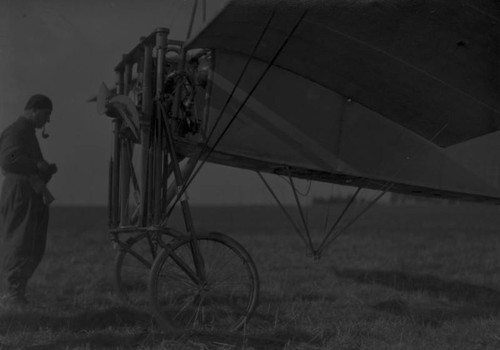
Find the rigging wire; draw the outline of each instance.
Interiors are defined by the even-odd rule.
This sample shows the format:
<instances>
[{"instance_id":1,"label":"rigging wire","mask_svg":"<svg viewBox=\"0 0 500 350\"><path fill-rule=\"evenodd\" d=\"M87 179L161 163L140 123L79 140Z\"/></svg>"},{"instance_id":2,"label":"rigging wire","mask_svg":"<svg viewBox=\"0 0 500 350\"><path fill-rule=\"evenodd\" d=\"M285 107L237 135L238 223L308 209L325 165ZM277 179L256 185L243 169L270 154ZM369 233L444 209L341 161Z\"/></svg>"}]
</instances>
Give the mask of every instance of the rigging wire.
<instances>
[{"instance_id":1,"label":"rigging wire","mask_svg":"<svg viewBox=\"0 0 500 350\"><path fill-rule=\"evenodd\" d=\"M203 16L202 14L202 20L204 24L206 22L207 8L207 0L202 0L202 4L203 8L202 12Z\"/></svg>"},{"instance_id":2,"label":"rigging wire","mask_svg":"<svg viewBox=\"0 0 500 350\"><path fill-rule=\"evenodd\" d=\"M268 64L256 83L224 129L208 152L205 156L202 162L184 184L166 216L168 217L182 194L191 183L208 159L211 154L243 108L273 64L286 45L293 34L301 23L307 12L307 9L301 16L272 59ZM220 121L224 112L228 105L230 100L234 94L235 91L255 53L275 14L275 8L273 11L255 46L245 65L244 69L240 75L217 119L216 124ZM203 149L198 156L199 160L208 147L208 137ZM209 139L213 134L216 126L214 126L209 136Z\"/></svg>"},{"instance_id":3,"label":"rigging wire","mask_svg":"<svg viewBox=\"0 0 500 350\"><path fill-rule=\"evenodd\" d=\"M198 0L195 0L194 3L191 14L190 21L188 28L188 34L187 32L186 42L191 36L193 27L196 14L196 12L198 4Z\"/></svg>"},{"instance_id":4,"label":"rigging wire","mask_svg":"<svg viewBox=\"0 0 500 350\"><path fill-rule=\"evenodd\" d=\"M328 200L328 204L325 217L324 228L323 227L324 232L326 232L328 225L329 221L330 211L334 193L334 185L332 182L331 186L330 195L330 199L332 200Z\"/></svg>"},{"instance_id":5,"label":"rigging wire","mask_svg":"<svg viewBox=\"0 0 500 350\"><path fill-rule=\"evenodd\" d=\"M214 134L217 127L222 118L223 115L242 80L246 72L251 61L254 57L257 50L260 45L265 34L268 30L271 23L275 15L276 10L274 8L255 44L250 55L249 55L241 72L225 102L209 134L206 139L206 142L202 150L199 155L200 159L202 155L209 147L208 142Z\"/></svg>"},{"instance_id":6,"label":"rigging wire","mask_svg":"<svg viewBox=\"0 0 500 350\"><path fill-rule=\"evenodd\" d=\"M257 171L258 176L259 176L268 190L274 198L280 207L283 212L287 217L291 223L294 229L307 247L308 243L306 239L297 225L295 221L291 216L277 196L267 181L264 177L260 172L261 171Z\"/></svg>"},{"instance_id":7,"label":"rigging wire","mask_svg":"<svg viewBox=\"0 0 500 350\"><path fill-rule=\"evenodd\" d=\"M339 230L335 236L333 236L328 242L328 239L334 231L334 229L340 221L341 216L337 221L334 227L333 226L328 235L324 239L320 246L315 253L320 254L339 237L363 215L374 205L378 202L378 200L390 190L395 183L390 183L390 185L380 192L375 199L370 202L360 213L354 217L344 226ZM347 212L347 210L353 201L351 201L349 205L345 209L343 213ZM355 194L357 194L361 188L360 186ZM354 201L354 195L352 199Z\"/></svg>"},{"instance_id":8,"label":"rigging wire","mask_svg":"<svg viewBox=\"0 0 500 350\"><path fill-rule=\"evenodd\" d=\"M308 196L312 188L312 180L310 179L305 179L308 183L308 188L304 191L306 192L302 192L297 189L297 193L303 197L304 197ZM290 185L292 185L290 181L283 175L278 175L279 178L286 182Z\"/></svg>"},{"instance_id":9,"label":"rigging wire","mask_svg":"<svg viewBox=\"0 0 500 350\"><path fill-rule=\"evenodd\" d=\"M259 78L244 100L236 111L229 122L225 127L222 132L218 137L214 144L210 149L208 154L204 158L202 162L198 167L191 177L187 184L182 190L183 192L187 186L191 183L194 178L201 169L208 159L210 155L222 139L225 134L228 130L250 98L261 82L280 54L303 20L308 10L306 9L302 14L299 19L281 45L276 53L266 67L264 71ZM265 31L261 34L261 40ZM179 196L174 204L178 201ZM274 16L274 9L272 14ZM233 90L234 92L237 86ZM269 25L270 22L265 26ZM250 60L247 61L249 64ZM208 142L205 144L208 145ZM257 44L255 48L257 48Z\"/></svg>"},{"instance_id":10,"label":"rigging wire","mask_svg":"<svg viewBox=\"0 0 500 350\"><path fill-rule=\"evenodd\" d=\"M174 207L200 170L234 121L264 77L298 26L302 21L307 11L306 10L288 36L276 54L266 68L254 86L217 139L212 147L208 146L208 141L213 134L234 93L247 69L249 63L253 57L258 46L269 25L274 14L273 12L252 53L249 57L244 68L241 73L218 117L207 139L203 149L198 155L198 161L202 157L208 148L210 147L209 151L204 158L194 173L187 177L183 182L182 187L179 192L167 215L169 216ZM350 205L344 211L341 216L332 227L329 233L317 251L319 253L344 232L366 212L388 191L394 186L394 182L388 181L379 189L381 191L369 205L350 221L329 241L327 241L342 218ZM191 33L192 25L194 19L194 15L198 0L196 0L191 21L188 37ZM435 139L448 125L444 125L432 139ZM351 200L351 205L361 189L360 186ZM306 194L308 194L311 188L311 181ZM288 183L295 188L292 180ZM293 194L299 193L305 195L295 190ZM302 218L304 222L303 213L301 211ZM205 1L202 6L206 6ZM325 229L327 224L325 221ZM257 173L261 176L260 172ZM307 226L304 228L307 230Z\"/></svg>"},{"instance_id":11,"label":"rigging wire","mask_svg":"<svg viewBox=\"0 0 500 350\"><path fill-rule=\"evenodd\" d=\"M380 190L381 192L373 198L367 206L357 215L353 218L344 226L339 230L335 236L333 236L328 242L328 239L334 231L335 227L332 227L328 234L324 239L317 251L318 254L320 254L351 226L388 192L396 184L391 181L387 181L381 186ZM436 132L430 140L430 143L437 138L448 126L448 124L445 124ZM402 171L402 168L398 168L400 169L392 175L395 176ZM339 218L334 226L337 226L340 221ZM359 186L358 190L362 188ZM357 195L358 191L354 194ZM346 212L347 208L343 211ZM351 203L347 206L349 207Z\"/></svg>"},{"instance_id":12,"label":"rigging wire","mask_svg":"<svg viewBox=\"0 0 500 350\"><path fill-rule=\"evenodd\" d=\"M358 187L348 203L344 208L340 215L337 218L335 222L330 229L324 238L322 243L318 249L319 253L321 250L323 245L328 239L338 225L342 219L361 191L362 187Z\"/></svg>"},{"instance_id":13,"label":"rigging wire","mask_svg":"<svg viewBox=\"0 0 500 350\"><path fill-rule=\"evenodd\" d=\"M357 214L332 237L332 235L358 196L362 189L362 186L359 186L333 225L322 241L317 249L314 248L307 226L305 226L306 233L312 254L315 259L319 259L324 250L328 247L339 237L345 232L382 198L396 183L387 180L380 188L379 193L375 195L366 207ZM281 208L289 220L293 224L296 231L299 230L290 214L288 213L272 190L259 173L258 173ZM444 131L448 125L448 124L442 126L430 140L432 141ZM300 204L296 198L301 215L302 221L306 225L301 209ZM328 223L328 210L327 212L327 216L325 220L325 231ZM306 242L300 231L298 231L299 236ZM395 175L400 172L401 168L393 174Z\"/></svg>"},{"instance_id":14,"label":"rigging wire","mask_svg":"<svg viewBox=\"0 0 500 350\"><path fill-rule=\"evenodd\" d=\"M185 2L181 1L174 1L175 7L171 8L167 11L168 15L167 20L166 18L165 23L170 24L171 29L179 27L178 24L183 17L181 14L183 12L183 7L185 6Z\"/></svg>"},{"instance_id":15,"label":"rigging wire","mask_svg":"<svg viewBox=\"0 0 500 350\"><path fill-rule=\"evenodd\" d=\"M204 146L197 156L198 160L202 157L203 153L205 153L209 147L208 142L213 135L226 109L236 90L244 76L249 65L252 59L255 55L255 53L261 42L265 33L266 33L275 14L275 10L274 9L269 18L253 48L253 49L244 66L239 76L225 102L209 134L206 138Z\"/></svg>"},{"instance_id":16,"label":"rigging wire","mask_svg":"<svg viewBox=\"0 0 500 350\"><path fill-rule=\"evenodd\" d=\"M294 196L299 212L307 237L309 246L312 252L314 253L314 247L312 241L311 235L308 227L308 223L303 211L300 201L297 195L296 187L295 187L290 169L290 167L287 167L288 175L293 191Z\"/></svg>"}]
</instances>

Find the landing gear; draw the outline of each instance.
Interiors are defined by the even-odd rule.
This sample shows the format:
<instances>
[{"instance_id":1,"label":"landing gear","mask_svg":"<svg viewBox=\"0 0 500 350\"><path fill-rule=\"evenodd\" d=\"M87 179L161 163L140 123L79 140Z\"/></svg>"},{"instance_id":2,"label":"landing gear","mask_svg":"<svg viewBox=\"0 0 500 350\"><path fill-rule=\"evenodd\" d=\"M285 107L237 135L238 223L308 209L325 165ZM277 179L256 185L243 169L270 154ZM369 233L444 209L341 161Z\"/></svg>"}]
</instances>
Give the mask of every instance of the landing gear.
<instances>
[{"instance_id":1,"label":"landing gear","mask_svg":"<svg viewBox=\"0 0 500 350\"><path fill-rule=\"evenodd\" d=\"M227 236L219 233L211 233L207 235L198 235L197 240L200 254L203 258L203 274L197 271L193 260L192 241L190 237L170 243L160 254L155 261L150 276L149 287L152 312L162 328L169 329L199 329L210 330L214 329L237 330L245 324L256 307L259 291L259 281L256 267L249 254L239 243Z\"/></svg>"},{"instance_id":2,"label":"landing gear","mask_svg":"<svg viewBox=\"0 0 500 350\"><path fill-rule=\"evenodd\" d=\"M140 311L149 311L149 302L147 290L148 286L148 275L155 259L159 255L159 251L162 249L159 240L163 242L167 242L173 238L171 233L164 230L154 232L150 230L140 232L139 229L135 234L124 242L118 241L114 241L119 245L119 249L115 259L114 278L116 292L120 300L127 306Z\"/></svg>"},{"instance_id":3,"label":"landing gear","mask_svg":"<svg viewBox=\"0 0 500 350\"><path fill-rule=\"evenodd\" d=\"M210 53L202 51L188 61L182 43L168 39L168 29L158 28L153 34L142 39L140 44L125 56L116 68L117 78L116 96L104 89L98 104L103 112L115 121L114 150L110 163L109 200L109 223L113 241L119 248L115 263L115 284L120 299L133 309L140 311L151 310L159 325L165 329L207 329L236 330L245 324L256 307L259 290L259 282L256 267L247 251L234 240L220 233L198 234L195 229L186 189L196 174L195 167L207 149L180 152L180 147L187 140L198 148L200 140L206 140L205 130L208 107L202 115L197 115L194 101L198 87L193 82L194 68L185 64ZM181 209L186 234L176 234L169 224L174 207ZM136 154L140 159L134 159L134 148L138 149ZM135 171L135 165L141 166L139 171ZM135 103L129 99L131 94Z\"/></svg>"}]
</instances>

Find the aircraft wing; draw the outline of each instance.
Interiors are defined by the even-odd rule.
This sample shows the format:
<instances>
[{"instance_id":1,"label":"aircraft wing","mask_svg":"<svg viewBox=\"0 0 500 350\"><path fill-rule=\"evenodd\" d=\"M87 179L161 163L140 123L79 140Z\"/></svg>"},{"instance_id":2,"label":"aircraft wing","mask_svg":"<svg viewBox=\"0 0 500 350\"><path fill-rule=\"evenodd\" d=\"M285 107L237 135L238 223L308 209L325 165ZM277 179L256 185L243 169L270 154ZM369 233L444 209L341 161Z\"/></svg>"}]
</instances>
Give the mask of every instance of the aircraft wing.
<instances>
[{"instance_id":1,"label":"aircraft wing","mask_svg":"<svg viewBox=\"0 0 500 350\"><path fill-rule=\"evenodd\" d=\"M318 84L406 128L441 147L446 147L497 131L500 127L500 2L493 0L356 0L232 0L187 44L187 48L210 48L233 55L249 56L266 63L274 60L273 65ZM271 17L269 27L264 29ZM286 41L281 52L280 46Z\"/></svg>"}]
</instances>

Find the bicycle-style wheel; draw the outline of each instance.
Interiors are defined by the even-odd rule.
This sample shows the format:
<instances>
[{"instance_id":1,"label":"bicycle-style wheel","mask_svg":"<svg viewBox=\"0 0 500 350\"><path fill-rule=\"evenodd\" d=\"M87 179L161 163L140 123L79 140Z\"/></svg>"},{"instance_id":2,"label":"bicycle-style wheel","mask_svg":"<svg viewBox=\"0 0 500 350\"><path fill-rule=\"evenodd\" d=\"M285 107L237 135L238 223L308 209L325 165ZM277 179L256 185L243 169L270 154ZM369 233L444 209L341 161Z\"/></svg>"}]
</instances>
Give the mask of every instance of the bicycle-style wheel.
<instances>
[{"instance_id":1,"label":"bicycle-style wheel","mask_svg":"<svg viewBox=\"0 0 500 350\"><path fill-rule=\"evenodd\" d=\"M259 289L259 280L255 265L247 251L236 241L225 235L218 233L197 236L198 244L204 267L204 281L199 277L194 264L190 238L172 242L169 246L160 253L154 263L151 271L149 283L152 313L162 328L166 329L196 329L213 330L218 329L235 330L241 327L249 319L257 304Z\"/></svg>"},{"instance_id":2,"label":"bicycle-style wheel","mask_svg":"<svg viewBox=\"0 0 500 350\"><path fill-rule=\"evenodd\" d=\"M149 311L148 280L149 273L155 259L161 250L161 246L156 241L152 239L152 232L143 232L130 238L126 241L124 246L120 247L115 260L115 286L117 295L124 304L130 307L143 311ZM166 242L172 238L167 232L160 232L162 240Z\"/></svg>"}]
</instances>

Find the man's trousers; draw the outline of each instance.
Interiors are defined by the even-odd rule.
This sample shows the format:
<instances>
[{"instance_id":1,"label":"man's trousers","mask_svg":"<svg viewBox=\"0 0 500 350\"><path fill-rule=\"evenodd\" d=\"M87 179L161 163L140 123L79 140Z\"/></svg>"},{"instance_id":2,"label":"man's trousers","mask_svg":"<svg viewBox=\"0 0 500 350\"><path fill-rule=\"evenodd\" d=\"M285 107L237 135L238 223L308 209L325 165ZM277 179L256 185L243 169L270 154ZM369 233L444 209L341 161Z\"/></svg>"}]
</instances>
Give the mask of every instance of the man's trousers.
<instances>
[{"instance_id":1,"label":"man's trousers","mask_svg":"<svg viewBox=\"0 0 500 350\"><path fill-rule=\"evenodd\" d=\"M9 293L14 296L24 296L26 285L28 281L41 261L45 250L48 224L48 206L44 204L42 195L35 193L27 177L19 175L7 175L3 183L0 201L0 250L2 254L3 270L7 277Z\"/></svg>"}]
</instances>

